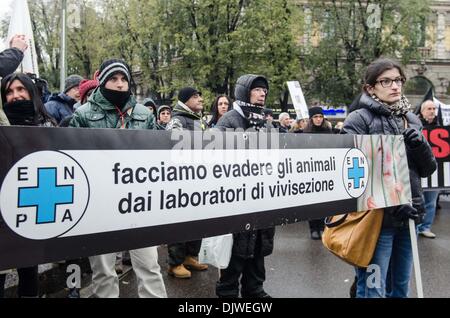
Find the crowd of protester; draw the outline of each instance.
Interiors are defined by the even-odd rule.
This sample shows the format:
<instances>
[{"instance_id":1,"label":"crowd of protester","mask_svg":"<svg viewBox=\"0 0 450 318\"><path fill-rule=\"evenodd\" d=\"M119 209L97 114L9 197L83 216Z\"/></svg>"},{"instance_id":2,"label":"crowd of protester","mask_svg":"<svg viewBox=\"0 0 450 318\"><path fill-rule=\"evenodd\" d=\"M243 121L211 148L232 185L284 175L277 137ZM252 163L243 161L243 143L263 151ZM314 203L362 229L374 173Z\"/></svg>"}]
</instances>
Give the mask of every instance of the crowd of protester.
<instances>
[{"instance_id":1,"label":"crowd of protester","mask_svg":"<svg viewBox=\"0 0 450 318\"><path fill-rule=\"evenodd\" d=\"M418 225L418 233L427 238L435 238L435 234L431 232L438 192L430 191L423 193L420 183L420 177L429 177L437 166L429 145L421 133L422 126L436 126L436 107L432 100L426 100L421 104L419 117L409 111L412 107L402 92L406 78L400 65L390 59L378 59L368 66L364 79L363 93L358 96L354 107L345 121L337 123L334 127L324 115L323 109L317 106L309 108L309 119L293 118L287 113L281 113L276 121L272 109L268 108L269 80L263 76L248 74L239 77L235 84L234 99L226 95L218 95L213 101L209 116L205 116L202 92L194 87L180 87L175 105L160 105L149 97L139 104L131 90L132 74L129 64L119 59L106 59L99 67L92 79L84 79L78 75L72 75L66 78L63 92L50 95L45 81L28 74L14 73L21 61L27 46L24 36L16 36L11 41L10 48L0 53L1 98L0 113L0 125L10 125L52 127L137 129L163 130L250 129L256 130L275 129L281 133L324 134L338 133L368 135L373 134L404 135L407 152L414 205L397 206L385 209L383 227L372 263L381 266L382 282L380 288L368 288L367 283L368 272L363 268L356 268L356 297L407 297L412 267L412 250L408 236L407 221L412 218ZM266 277L264 259L273 252L275 228L270 228L233 234L234 241L229 267L221 270L216 287L217 297L244 297L263 298L270 297L263 288ZM140 297L167 297L155 246L129 251L132 266L138 280L138 293ZM208 266L197 261L201 240L168 244L168 274L177 279L191 278L191 271L208 271ZM115 253L88 257L92 273L93 293L95 297L115 298L120 296ZM18 270L19 282L18 297L39 297L38 265ZM324 229L324 219L309 220L311 240L320 240ZM3 296L3 286L7 271L0 274L0 296ZM88 120L97 113L99 120ZM71 296L79 296L76 290Z\"/></svg>"}]
</instances>

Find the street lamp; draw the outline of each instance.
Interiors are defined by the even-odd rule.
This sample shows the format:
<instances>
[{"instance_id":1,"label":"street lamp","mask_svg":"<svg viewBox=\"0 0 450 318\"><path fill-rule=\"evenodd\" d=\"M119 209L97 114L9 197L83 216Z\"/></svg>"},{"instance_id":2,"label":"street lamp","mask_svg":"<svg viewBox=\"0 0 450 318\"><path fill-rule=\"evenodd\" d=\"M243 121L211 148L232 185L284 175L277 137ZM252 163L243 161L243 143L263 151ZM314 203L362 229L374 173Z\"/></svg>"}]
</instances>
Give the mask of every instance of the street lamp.
<instances>
[{"instance_id":1,"label":"street lamp","mask_svg":"<svg viewBox=\"0 0 450 318\"><path fill-rule=\"evenodd\" d=\"M63 92L64 90L65 81L66 77L66 18L67 4L67 0L61 0L62 2L61 17L61 40L60 61L60 91Z\"/></svg>"}]
</instances>

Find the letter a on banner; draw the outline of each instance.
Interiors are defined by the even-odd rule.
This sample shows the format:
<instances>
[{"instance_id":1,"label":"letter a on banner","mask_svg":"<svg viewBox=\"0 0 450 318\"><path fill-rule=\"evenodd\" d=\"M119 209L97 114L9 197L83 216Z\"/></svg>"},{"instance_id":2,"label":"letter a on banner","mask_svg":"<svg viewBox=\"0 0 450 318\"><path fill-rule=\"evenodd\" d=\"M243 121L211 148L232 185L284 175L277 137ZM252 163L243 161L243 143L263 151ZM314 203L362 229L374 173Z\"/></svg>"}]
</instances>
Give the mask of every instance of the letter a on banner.
<instances>
[{"instance_id":1,"label":"letter a on banner","mask_svg":"<svg viewBox=\"0 0 450 318\"><path fill-rule=\"evenodd\" d=\"M289 81L291 82L287 82L292 102L296 111L297 117L299 119L305 119L309 118L309 114L307 105L304 96L300 83L297 81Z\"/></svg>"},{"instance_id":2,"label":"letter a on banner","mask_svg":"<svg viewBox=\"0 0 450 318\"><path fill-rule=\"evenodd\" d=\"M28 42L28 49L25 51L23 60L20 66L18 71L25 73L29 73L36 74L39 78L39 72L38 68L36 51L30 16L27 0L14 0L12 8L12 13L9 27L8 32L7 42L6 46L9 47L9 42L14 35L18 34L25 35Z\"/></svg>"}]
</instances>

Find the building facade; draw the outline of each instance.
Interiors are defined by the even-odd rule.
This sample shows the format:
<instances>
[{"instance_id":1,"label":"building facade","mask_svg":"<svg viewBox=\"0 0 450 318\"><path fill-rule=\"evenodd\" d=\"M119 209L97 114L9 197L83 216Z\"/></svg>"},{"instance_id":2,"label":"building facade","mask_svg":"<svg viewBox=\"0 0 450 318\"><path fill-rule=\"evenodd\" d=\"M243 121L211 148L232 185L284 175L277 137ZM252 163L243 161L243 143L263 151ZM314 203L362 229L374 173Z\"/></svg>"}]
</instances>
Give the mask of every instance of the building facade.
<instances>
[{"instance_id":1,"label":"building facade","mask_svg":"<svg viewBox=\"0 0 450 318\"><path fill-rule=\"evenodd\" d=\"M449 88L450 72L450 1L431 1L431 13L427 22L426 29L426 37L425 46L418 49L421 53L422 59L418 61L412 61L406 68L408 79L413 82L408 95L413 103L419 103L424 93L428 90L429 86L433 86L436 97L445 103L450 104L450 92Z\"/></svg>"}]
</instances>

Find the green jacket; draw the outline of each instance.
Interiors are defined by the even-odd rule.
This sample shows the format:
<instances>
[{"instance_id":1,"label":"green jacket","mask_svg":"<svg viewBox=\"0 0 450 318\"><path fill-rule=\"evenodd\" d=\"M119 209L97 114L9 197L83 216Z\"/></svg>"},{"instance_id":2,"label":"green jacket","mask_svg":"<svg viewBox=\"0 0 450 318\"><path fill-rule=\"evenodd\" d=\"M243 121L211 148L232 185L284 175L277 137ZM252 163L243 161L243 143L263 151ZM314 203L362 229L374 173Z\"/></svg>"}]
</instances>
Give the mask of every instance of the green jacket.
<instances>
[{"instance_id":1,"label":"green jacket","mask_svg":"<svg viewBox=\"0 0 450 318\"><path fill-rule=\"evenodd\" d=\"M3 110L1 98L0 99L0 126L9 126L9 122Z\"/></svg>"},{"instance_id":2,"label":"green jacket","mask_svg":"<svg viewBox=\"0 0 450 318\"><path fill-rule=\"evenodd\" d=\"M131 97L124 109L123 113L124 115L122 120L116 107L109 102L102 94L98 87L89 98L87 103L78 108L75 112L69 126L72 127L97 128L121 128L123 123L125 129L154 129L155 123L154 117L146 107L137 103L134 96Z\"/></svg>"}]
</instances>

